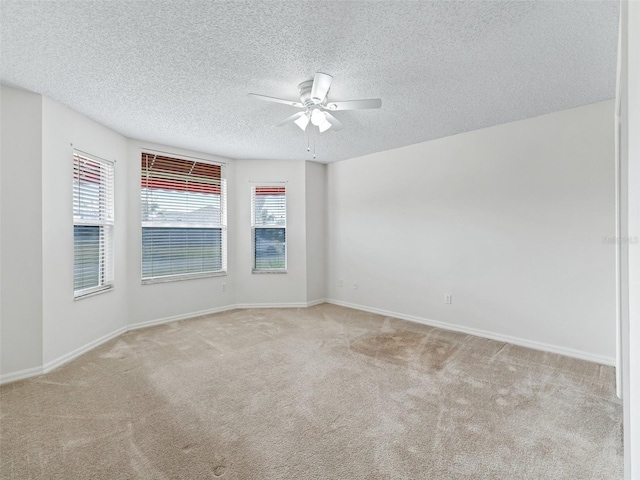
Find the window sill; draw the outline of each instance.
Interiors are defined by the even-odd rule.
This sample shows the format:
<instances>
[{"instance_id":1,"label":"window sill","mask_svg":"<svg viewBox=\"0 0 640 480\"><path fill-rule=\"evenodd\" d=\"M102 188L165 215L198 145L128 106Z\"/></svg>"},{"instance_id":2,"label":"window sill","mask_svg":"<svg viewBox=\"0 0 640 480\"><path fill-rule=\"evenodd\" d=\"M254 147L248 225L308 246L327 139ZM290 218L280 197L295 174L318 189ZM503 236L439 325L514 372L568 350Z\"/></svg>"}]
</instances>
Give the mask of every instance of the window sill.
<instances>
[{"instance_id":1,"label":"window sill","mask_svg":"<svg viewBox=\"0 0 640 480\"><path fill-rule=\"evenodd\" d=\"M97 287L94 289L86 290L79 294L74 293L74 301L83 299L104 293L109 292L114 290L114 285L107 285L109 286Z\"/></svg>"},{"instance_id":2,"label":"window sill","mask_svg":"<svg viewBox=\"0 0 640 480\"><path fill-rule=\"evenodd\" d=\"M288 270L284 269L252 269L252 273L255 274L286 274Z\"/></svg>"},{"instance_id":3,"label":"window sill","mask_svg":"<svg viewBox=\"0 0 640 480\"><path fill-rule=\"evenodd\" d=\"M147 278L143 278L141 281L142 285L151 284L171 282L206 278L224 276L228 275L226 271L220 271L218 272L212 272L197 274L175 275L159 277Z\"/></svg>"}]
</instances>

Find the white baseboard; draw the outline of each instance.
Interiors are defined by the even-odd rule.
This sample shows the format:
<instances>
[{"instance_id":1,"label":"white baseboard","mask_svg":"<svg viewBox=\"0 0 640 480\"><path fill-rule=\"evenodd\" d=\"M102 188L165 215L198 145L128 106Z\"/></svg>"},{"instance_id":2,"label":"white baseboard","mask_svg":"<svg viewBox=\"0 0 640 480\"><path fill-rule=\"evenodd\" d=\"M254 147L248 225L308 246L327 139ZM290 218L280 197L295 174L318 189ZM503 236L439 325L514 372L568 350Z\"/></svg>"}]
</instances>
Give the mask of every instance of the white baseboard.
<instances>
[{"instance_id":1,"label":"white baseboard","mask_svg":"<svg viewBox=\"0 0 640 480\"><path fill-rule=\"evenodd\" d=\"M319 299L314 301L308 302L307 305L308 307L317 305L328 302L326 298L322 298L324 299Z\"/></svg>"},{"instance_id":2,"label":"white baseboard","mask_svg":"<svg viewBox=\"0 0 640 480\"><path fill-rule=\"evenodd\" d=\"M41 366L0 375L0 385L36 376L47 373L110 340L128 331L140 329L162 324L238 309L277 308L304 308L324 303L329 303L371 313L392 317L439 328L477 336L534 349L568 356L600 364L614 366L616 359L605 356L593 354L575 349L520 338L424 318L351 303L333 299L321 299L310 302L261 304L238 304L182 314L133 324L120 328L113 332L97 339Z\"/></svg>"},{"instance_id":3,"label":"white baseboard","mask_svg":"<svg viewBox=\"0 0 640 480\"><path fill-rule=\"evenodd\" d=\"M11 372L6 374L0 375L0 385L13 382L40 375L44 373L42 366L37 366L39 367L35 367L14 372Z\"/></svg>"},{"instance_id":4,"label":"white baseboard","mask_svg":"<svg viewBox=\"0 0 640 480\"><path fill-rule=\"evenodd\" d=\"M238 309L273 308L304 308L326 302L325 298L311 302L267 304L246 304L230 305L172 316L168 317L131 324L120 328L106 335L88 343L41 366L0 375L0 385L40 375L51 371L56 368L73 360L83 354L116 337L126 332L149 327L226 311Z\"/></svg>"},{"instance_id":5,"label":"white baseboard","mask_svg":"<svg viewBox=\"0 0 640 480\"><path fill-rule=\"evenodd\" d=\"M44 364L42 368L42 373L47 373L55 369L104 343L118 336L127 331L127 327L125 326L86 344L70 352Z\"/></svg>"},{"instance_id":6,"label":"white baseboard","mask_svg":"<svg viewBox=\"0 0 640 480\"><path fill-rule=\"evenodd\" d=\"M236 305L229 305L227 306L219 307L193 312L152 320L137 323L128 325L127 331L135 330L152 326L198 317L226 311L236 309Z\"/></svg>"},{"instance_id":7,"label":"white baseboard","mask_svg":"<svg viewBox=\"0 0 640 480\"><path fill-rule=\"evenodd\" d=\"M233 308L242 309L271 308L305 308L323 303L326 303L326 299L322 299L309 302L285 303L270 303L262 304L258 303L242 304L236 304Z\"/></svg>"},{"instance_id":8,"label":"white baseboard","mask_svg":"<svg viewBox=\"0 0 640 480\"><path fill-rule=\"evenodd\" d=\"M327 299L325 302L367 312L400 319L443 329L472 335L521 346L533 349L562 355L592 362L599 364L611 366L615 366L615 358L602 355L594 354L566 347L535 341L525 339L474 328L439 321L361 305L351 303L333 299Z\"/></svg>"}]
</instances>

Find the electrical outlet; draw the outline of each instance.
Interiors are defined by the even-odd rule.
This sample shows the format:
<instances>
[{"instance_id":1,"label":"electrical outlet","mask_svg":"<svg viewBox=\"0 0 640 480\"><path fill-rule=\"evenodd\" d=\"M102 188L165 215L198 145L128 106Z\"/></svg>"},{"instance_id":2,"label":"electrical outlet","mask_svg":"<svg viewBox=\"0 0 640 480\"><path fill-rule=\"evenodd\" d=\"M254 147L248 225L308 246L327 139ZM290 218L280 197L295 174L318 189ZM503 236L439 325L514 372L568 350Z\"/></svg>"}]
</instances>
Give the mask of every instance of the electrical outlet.
<instances>
[{"instance_id":1,"label":"electrical outlet","mask_svg":"<svg viewBox=\"0 0 640 480\"><path fill-rule=\"evenodd\" d=\"M451 304L452 302L452 295L450 294L445 294L445 296L444 300L446 304Z\"/></svg>"},{"instance_id":2,"label":"electrical outlet","mask_svg":"<svg viewBox=\"0 0 640 480\"><path fill-rule=\"evenodd\" d=\"M341 278L338 282L338 287L343 287L344 283L342 279Z\"/></svg>"},{"instance_id":3,"label":"electrical outlet","mask_svg":"<svg viewBox=\"0 0 640 480\"><path fill-rule=\"evenodd\" d=\"M353 289L358 289L358 283L356 280L353 284Z\"/></svg>"},{"instance_id":4,"label":"electrical outlet","mask_svg":"<svg viewBox=\"0 0 640 480\"><path fill-rule=\"evenodd\" d=\"M224 293L227 289L227 285L226 283L222 283L222 290Z\"/></svg>"}]
</instances>

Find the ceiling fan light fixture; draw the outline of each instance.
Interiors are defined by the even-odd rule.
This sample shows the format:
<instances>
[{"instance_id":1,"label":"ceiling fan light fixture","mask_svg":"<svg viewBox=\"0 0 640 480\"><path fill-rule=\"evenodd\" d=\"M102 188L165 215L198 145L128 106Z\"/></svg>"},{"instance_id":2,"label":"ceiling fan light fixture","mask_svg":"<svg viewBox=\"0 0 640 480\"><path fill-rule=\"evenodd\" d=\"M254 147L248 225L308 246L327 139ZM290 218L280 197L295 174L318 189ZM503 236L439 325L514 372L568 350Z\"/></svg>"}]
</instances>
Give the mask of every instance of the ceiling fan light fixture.
<instances>
[{"instance_id":1,"label":"ceiling fan light fixture","mask_svg":"<svg viewBox=\"0 0 640 480\"><path fill-rule=\"evenodd\" d=\"M344 126L341 121L332 114L337 111L368 109L376 109L382 106L382 99L364 99L340 101L330 101L328 97L333 79L331 75L317 71L313 79L301 82L298 86L300 97L300 102L251 93L247 94L252 98L264 101L285 104L301 109L273 126L279 127L291 122L296 124L301 130L306 131L309 123L318 128L321 133L333 128L334 131L342 130Z\"/></svg>"},{"instance_id":2,"label":"ceiling fan light fixture","mask_svg":"<svg viewBox=\"0 0 640 480\"><path fill-rule=\"evenodd\" d=\"M318 126L318 127L324 123L328 122L327 121L325 114L320 110L316 108L312 110L311 117L311 122L313 125Z\"/></svg>"},{"instance_id":3,"label":"ceiling fan light fixture","mask_svg":"<svg viewBox=\"0 0 640 480\"><path fill-rule=\"evenodd\" d=\"M325 122L320 125L319 126L319 132L322 133L331 128L332 127L331 123L326 120L325 121Z\"/></svg>"},{"instance_id":4,"label":"ceiling fan light fixture","mask_svg":"<svg viewBox=\"0 0 640 480\"><path fill-rule=\"evenodd\" d=\"M294 121L295 124L304 131L305 131L309 122L309 116L305 114L305 115L300 116L299 118Z\"/></svg>"}]
</instances>

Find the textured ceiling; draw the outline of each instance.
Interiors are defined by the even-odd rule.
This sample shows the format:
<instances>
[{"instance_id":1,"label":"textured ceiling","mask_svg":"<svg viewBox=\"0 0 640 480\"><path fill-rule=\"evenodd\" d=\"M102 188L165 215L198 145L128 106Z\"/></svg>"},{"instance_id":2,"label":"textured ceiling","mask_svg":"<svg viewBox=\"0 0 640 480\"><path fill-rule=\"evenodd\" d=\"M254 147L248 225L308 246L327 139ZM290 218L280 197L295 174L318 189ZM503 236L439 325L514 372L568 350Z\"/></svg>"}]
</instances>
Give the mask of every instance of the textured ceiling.
<instances>
[{"instance_id":1,"label":"textured ceiling","mask_svg":"<svg viewBox=\"0 0 640 480\"><path fill-rule=\"evenodd\" d=\"M377 97L384 101L380 110L335 112L346 128L317 135L317 159L326 163L613 98L615 90L618 2L532 1L392 2L265 2L258 0L241 2L181 1L64 1L36 2L1 0L1 83L42 93L127 136L234 158L309 159L306 134L292 124L277 128L269 126L297 111L285 105L260 102L246 96L250 92L297 100L297 84L321 70L334 76L329 99L342 100Z\"/></svg>"}]
</instances>

